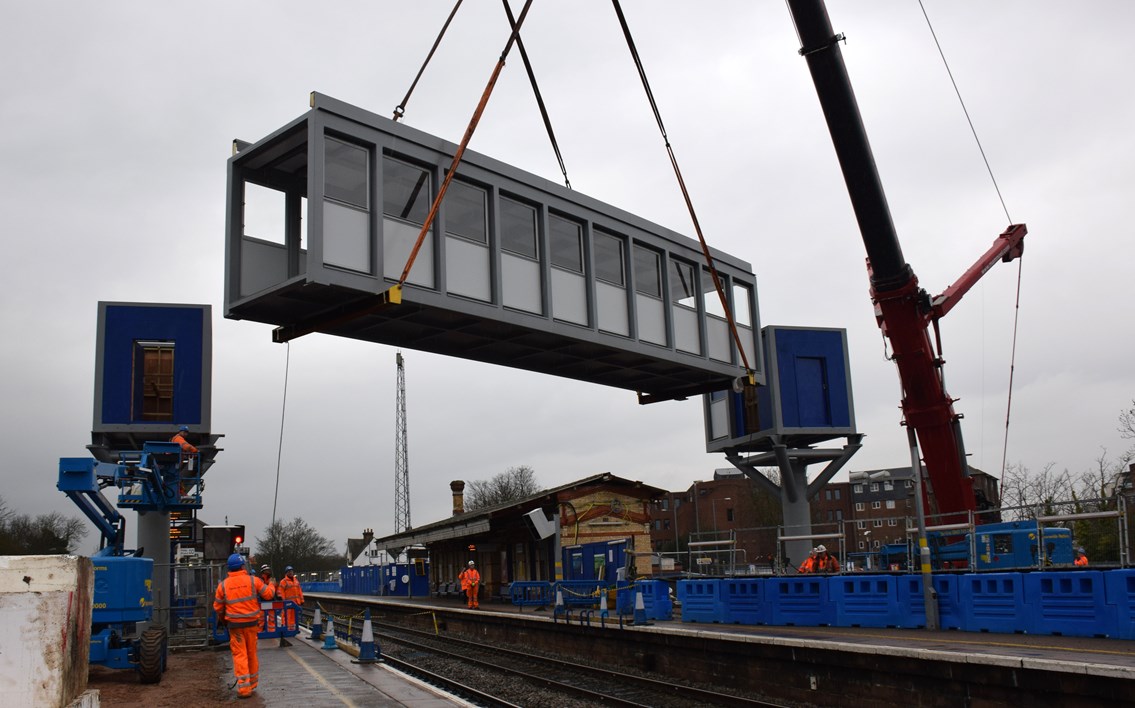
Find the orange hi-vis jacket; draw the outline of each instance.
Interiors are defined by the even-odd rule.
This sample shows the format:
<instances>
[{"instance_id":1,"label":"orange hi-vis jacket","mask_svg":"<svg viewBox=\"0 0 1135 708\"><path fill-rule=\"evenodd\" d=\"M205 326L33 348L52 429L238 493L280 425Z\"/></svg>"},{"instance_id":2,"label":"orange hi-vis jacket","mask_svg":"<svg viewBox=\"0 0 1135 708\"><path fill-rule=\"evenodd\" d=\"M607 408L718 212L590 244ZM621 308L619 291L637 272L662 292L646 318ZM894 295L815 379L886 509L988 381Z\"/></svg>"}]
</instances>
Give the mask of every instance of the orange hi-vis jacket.
<instances>
[{"instance_id":1,"label":"orange hi-vis jacket","mask_svg":"<svg viewBox=\"0 0 1135 708\"><path fill-rule=\"evenodd\" d=\"M480 583L481 579L480 573L473 566L463 571L459 576L463 590L467 590L472 587Z\"/></svg>"},{"instance_id":2,"label":"orange hi-vis jacket","mask_svg":"<svg viewBox=\"0 0 1135 708\"><path fill-rule=\"evenodd\" d=\"M835 557L828 554L821 554L816 557L815 562L815 571L821 573L838 573L840 569L839 564Z\"/></svg>"},{"instance_id":3,"label":"orange hi-vis jacket","mask_svg":"<svg viewBox=\"0 0 1135 708\"><path fill-rule=\"evenodd\" d=\"M286 601L290 600L298 605L302 605L304 601L303 593L299 581L293 578L290 578L285 575L278 583L278 591L282 599Z\"/></svg>"},{"instance_id":4,"label":"orange hi-vis jacket","mask_svg":"<svg viewBox=\"0 0 1135 708\"><path fill-rule=\"evenodd\" d=\"M189 443L179 431L171 438L170 442L178 443L184 453L193 454L198 453L198 448Z\"/></svg>"},{"instance_id":5,"label":"orange hi-vis jacket","mask_svg":"<svg viewBox=\"0 0 1135 708\"><path fill-rule=\"evenodd\" d=\"M260 600L273 600L274 592L261 579L248 574L244 569L229 571L227 577L218 585L213 606L218 616L222 616L231 628L254 627L260 626L261 609Z\"/></svg>"}]
</instances>

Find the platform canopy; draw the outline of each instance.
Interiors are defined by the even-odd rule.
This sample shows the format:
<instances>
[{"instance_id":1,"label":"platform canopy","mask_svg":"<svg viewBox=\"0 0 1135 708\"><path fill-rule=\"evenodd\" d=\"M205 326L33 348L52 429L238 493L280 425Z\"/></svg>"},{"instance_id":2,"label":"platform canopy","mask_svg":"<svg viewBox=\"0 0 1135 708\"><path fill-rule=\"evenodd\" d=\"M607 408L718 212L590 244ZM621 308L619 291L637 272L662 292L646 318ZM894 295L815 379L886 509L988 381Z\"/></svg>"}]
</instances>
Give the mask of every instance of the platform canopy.
<instances>
[{"instance_id":1,"label":"platform canopy","mask_svg":"<svg viewBox=\"0 0 1135 708\"><path fill-rule=\"evenodd\" d=\"M456 148L454 144L320 94L312 94L311 110L256 143L237 142L229 162L225 281L225 316L277 325L276 342L318 332L508 366L636 391L644 401L672 399L730 388L745 372L698 242L565 187L467 150L403 286L395 289ZM764 380L755 278L749 263L711 250L750 366L759 384Z\"/></svg>"}]
</instances>

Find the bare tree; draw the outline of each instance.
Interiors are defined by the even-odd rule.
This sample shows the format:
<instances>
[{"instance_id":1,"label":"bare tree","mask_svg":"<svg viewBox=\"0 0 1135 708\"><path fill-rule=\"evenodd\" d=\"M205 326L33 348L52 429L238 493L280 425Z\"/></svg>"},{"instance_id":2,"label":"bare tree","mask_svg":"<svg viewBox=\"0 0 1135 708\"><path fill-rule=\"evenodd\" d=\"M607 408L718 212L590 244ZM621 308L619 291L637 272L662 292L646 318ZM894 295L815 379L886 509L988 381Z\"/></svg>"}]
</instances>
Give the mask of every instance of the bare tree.
<instances>
[{"instance_id":1,"label":"bare tree","mask_svg":"<svg viewBox=\"0 0 1135 708\"><path fill-rule=\"evenodd\" d=\"M1085 511L1093 511L1113 508L1116 477L1125 470L1131 459L1132 452L1128 451L1115 460L1109 458L1107 449L1101 447L1101 452L1093 462L1093 466L1081 474L1074 494L1079 507L1088 502L1089 507L1077 509Z\"/></svg>"},{"instance_id":2,"label":"bare tree","mask_svg":"<svg viewBox=\"0 0 1135 708\"><path fill-rule=\"evenodd\" d=\"M278 578L282 575L283 566L291 565L301 572L338 569L343 563L342 555L337 553L334 543L321 535L301 518L297 517L286 523L278 521L266 528L263 539L256 537L255 555L258 562L269 564Z\"/></svg>"},{"instance_id":3,"label":"bare tree","mask_svg":"<svg viewBox=\"0 0 1135 708\"><path fill-rule=\"evenodd\" d=\"M1054 472L1055 463L1050 462L1045 465L1039 473L1033 473L1021 463L1012 464L1007 467L1002 479L1001 490L1002 508L1008 511L1006 520L1032 517L1038 508L1044 513L1051 513L1056 503L1072 499L1074 490L1074 485L1071 474L1066 469L1060 472ZM1018 507L1022 508L1017 511L1011 511Z\"/></svg>"},{"instance_id":4,"label":"bare tree","mask_svg":"<svg viewBox=\"0 0 1135 708\"><path fill-rule=\"evenodd\" d=\"M87 534L87 528L82 520L75 518L67 518L57 511L32 517L26 514L17 514L7 509L6 503L0 498L0 555L69 554L77 551L79 541Z\"/></svg>"},{"instance_id":5,"label":"bare tree","mask_svg":"<svg viewBox=\"0 0 1135 708\"><path fill-rule=\"evenodd\" d=\"M510 468L505 472L496 475L489 480L478 480L470 482L466 489L464 502L466 510L474 510L506 503L534 495L540 490L536 482L534 470L530 466L523 465Z\"/></svg>"},{"instance_id":6,"label":"bare tree","mask_svg":"<svg viewBox=\"0 0 1135 708\"><path fill-rule=\"evenodd\" d=\"M1130 407L1120 412L1119 419L1119 424L1118 431L1124 439L1135 439L1135 399L1133 399Z\"/></svg>"},{"instance_id":7,"label":"bare tree","mask_svg":"<svg viewBox=\"0 0 1135 708\"><path fill-rule=\"evenodd\" d=\"M1133 399L1130 407L1121 411L1118 420L1119 424L1118 431L1123 439L1135 440L1135 399ZM1130 463L1135 457L1135 444L1124 455L1124 465Z\"/></svg>"}]
</instances>

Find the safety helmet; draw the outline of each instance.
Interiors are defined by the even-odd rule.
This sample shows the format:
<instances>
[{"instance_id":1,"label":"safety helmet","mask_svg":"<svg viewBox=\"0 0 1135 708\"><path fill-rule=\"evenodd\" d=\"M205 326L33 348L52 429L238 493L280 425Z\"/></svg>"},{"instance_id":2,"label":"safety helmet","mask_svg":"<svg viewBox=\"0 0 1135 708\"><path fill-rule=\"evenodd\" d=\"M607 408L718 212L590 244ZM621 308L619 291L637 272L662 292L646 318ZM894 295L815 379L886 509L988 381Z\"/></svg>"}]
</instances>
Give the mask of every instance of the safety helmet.
<instances>
[{"instance_id":1,"label":"safety helmet","mask_svg":"<svg viewBox=\"0 0 1135 708\"><path fill-rule=\"evenodd\" d=\"M1077 553L1082 554L1086 553L1083 547L1078 547L1075 549Z\"/></svg>"},{"instance_id":2,"label":"safety helmet","mask_svg":"<svg viewBox=\"0 0 1135 708\"><path fill-rule=\"evenodd\" d=\"M475 562L471 560L469 560L467 565L472 568L475 564Z\"/></svg>"},{"instance_id":3,"label":"safety helmet","mask_svg":"<svg viewBox=\"0 0 1135 708\"><path fill-rule=\"evenodd\" d=\"M285 571L286 572L295 570L294 569L293 567L289 565L290 566L286 566Z\"/></svg>"},{"instance_id":4,"label":"safety helmet","mask_svg":"<svg viewBox=\"0 0 1135 708\"><path fill-rule=\"evenodd\" d=\"M819 549L818 547L813 547L811 550L812 555L813 554L815 554L819 553Z\"/></svg>"},{"instance_id":5,"label":"safety helmet","mask_svg":"<svg viewBox=\"0 0 1135 708\"><path fill-rule=\"evenodd\" d=\"M239 554L234 553L228 557L227 566L229 570L238 570L244 567L245 562L243 557Z\"/></svg>"},{"instance_id":6,"label":"safety helmet","mask_svg":"<svg viewBox=\"0 0 1135 708\"><path fill-rule=\"evenodd\" d=\"M181 425L178 430L180 432L188 432L189 430L188 426L184 425Z\"/></svg>"},{"instance_id":7,"label":"safety helmet","mask_svg":"<svg viewBox=\"0 0 1135 708\"><path fill-rule=\"evenodd\" d=\"M261 566L260 570L261 574L266 572L271 573L271 569L269 565L265 564Z\"/></svg>"},{"instance_id":8,"label":"safety helmet","mask_svg":"<svg viewBox=\"0 0 1135 708\"><path fill-rule=\"evenodd\" d=\"M827 551L826 547L823 545L819 545L816 549L818 553L826 553Z\"/></svg>"}]
</instances>

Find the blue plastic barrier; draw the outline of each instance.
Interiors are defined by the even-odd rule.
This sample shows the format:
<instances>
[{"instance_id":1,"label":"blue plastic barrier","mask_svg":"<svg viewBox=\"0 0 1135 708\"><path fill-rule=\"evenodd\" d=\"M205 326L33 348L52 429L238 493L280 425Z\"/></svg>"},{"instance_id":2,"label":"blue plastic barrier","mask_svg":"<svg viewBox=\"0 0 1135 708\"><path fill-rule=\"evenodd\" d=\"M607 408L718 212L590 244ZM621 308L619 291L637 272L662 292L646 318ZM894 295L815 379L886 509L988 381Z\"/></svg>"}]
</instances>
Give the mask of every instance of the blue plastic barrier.
<instances>
[{"instance_id":1,"label":"blue plastic barrier","mask_svg":"<svg viewBox=\"0 0 1135 708\"><path fill-rule=\"evenodd\" d=\"M828 582L829 600L833 606L835 615L834 622L836 626L847 627L900 627L902 610L898 600L897 577L888 575L849 575L829 577Z\"/></svg>"},{"instance_id":2,"label":"blue plastic barrier","mask_svg":"<svg viewBox=\"0 0 1135 708\"><path fill-rule=\"evenodd\" d=\"M551 583L546 581L516 581L510 584L510 592L512 604L521 607L528 606L545 607L552 606L555 601Z\"/></svg>"},{"instance_id":3,"label":"blue plastic barrier","mask_svg":"<svg viewBox=\"0 0 1135 708\"><path fill-rule=\"evenodd\" d=\"M1116 612L1115 634L1111 635L1117 638L1130 639L1135 639L1135 569L1118 569L1104 572L1105 598L1107 605L1114 607Z\"/></svg>"},{"instance_id":4,"label":"blue plastic barrier","mask_svg":"<svg viewBox=\"0 0 1135 708\"><path fill-rule=\"evenodd\" d=\"M771 607L766 597L766 584L764 578L741 578L721 580L721 595L724 609L723 622L730 623L755 625L760 624L769 624L771 620Z\"/></svg>"},{"instance_id":5,"label":"blue plastic barrier","mask_svg":"<svg viewBox=\"0 0 1135 708\"><path fill-rule=\"evenodd\" d=\"M897 578L896 587L897 599L900 609L900 628L926 628L925 600L921 575L902 575ZM965 630L964 617L960 607L959 586L959 575L943 574L933 576L933 585L937 593L938 607L938 625L940 629L955 630Z\"/></svg>"},{"instance_id":6,"label":"blue plastic barrier","mask_svg":"<svg viewBox=\"0 0 1135 708\"><path fill-rule=\"evenodd\" d=\"M828 576L796 576L789 578L766 578L766 588L771 610L771 624L795 626L832 626L835 618L832 604L828 600Z\"/></svg>"},{"instance_id":7,"label":"blue plastic barrier","mask_svg":"<svg viewBox=\"0 0 1135 708\"><path fill-rule=\"evenodd\" d=\"M632 615L634 611L635 597L638 592L642 593L646 619L653 620L673 620L673 604L669 595L669 586L666 582L658 580L639 580L632 584L620 584L616 591L616 615Z\"/></svg>"},{"instance_id":8,"label":"blue plastic barrier","mask_svg":"<svg viewBox=\"0 0 1135 708\"><path fill-rule=\"evenodd\" d=\"M616 584L616 600L615 611L617 615L626 616L632 615L634 610L634 600L635 584L624 581L618 581Z\"/></svg>"},{"instance_id":9,"label":"blue plastic barrier","mask_svg":"<svg viewBox=\"0 0 1135 708\"><path fill-rule=\"evenodd\" d=\"M1028 622L1025 630L1030 633L1092 637L1116 636L1116 607L1106 602L1103 572L1097 571L1049 572L1024 574L1024 600Z\"/></svg>"},{"instance_id":10,"label":"blue plastic barrier","mask_svg":"<svg viewBox=\"0 0 1135 708\"><path fill-rule=\"evenodd\" d=\"M725 622L725 608L721 595L721 580L680 580L677 584L677 596L681 606L681 621L686 622Z\"/></svg>"},{"instance_id":11,"label":"blue plastic barrier","mask_svg":"<svg viewBox=\"0 0 1135 708\"><path fill-rule=\"evenodd\" d=\"M982 631L1006 633L1022 633L1026 626L1026 612L1024 608L1023 577L1022 573L992 573L988 574L972 574L961 576L959 580L959 597L964 618L963 623L967 631Z\"/></svg>"}]
</instances>

